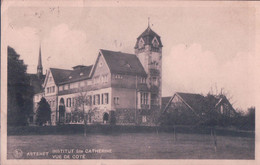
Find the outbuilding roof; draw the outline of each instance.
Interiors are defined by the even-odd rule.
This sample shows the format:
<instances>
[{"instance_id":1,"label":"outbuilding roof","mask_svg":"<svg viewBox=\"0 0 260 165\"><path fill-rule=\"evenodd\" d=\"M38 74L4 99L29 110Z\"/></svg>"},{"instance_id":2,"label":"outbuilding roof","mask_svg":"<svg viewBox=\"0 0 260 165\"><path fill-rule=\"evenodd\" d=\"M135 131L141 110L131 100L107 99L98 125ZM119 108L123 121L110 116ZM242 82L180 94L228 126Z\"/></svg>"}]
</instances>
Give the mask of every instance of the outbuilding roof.
<instances>
[{"instance_id":1,"label":"outbuilding roof","mask_svg":"<svg viewBox=\"0 0 260 165\"><path fill-rule=\"evenodd\" d=\"M171 98L166 105L164 109L165 112L167 108L168 108L171 103L171 102L175 96L179 97L182 101L188 107L197 115L198 115L207 110L208 103L206 99L203 95L190 93L186 93L176 92Z\"/></svg>"},{"instance_id":2,"label":"outbuilding roof","mask_svg":"<svg viewBox=\"0 0 260 165\"><path fill-rule=\"evenodd\" d=\"M177 92L178 95L192 108L197 111L203 108L205 108L203 107L208 105L206 105L207 103L205 97L203 95L190 93L183 93Z\"/></svg>"},{"instance_id":3,"label":"outbuilding roof","mask_svg":"<svg viewBox=\"0 0 260 165\"><path fill-rule=\"evenodd\" d=\"M165 102L169 101L168 102L164 108L164 112L165 112L171 103L171 102L175 96L178 96L182 101L188 107L197 115L199 115L203 113L206 113L215 108L222 102L226 102L229 106L229 109L235 112L236 113L232 106L229 102L227 98L224 96L219 96L209 95L205 97L202 95L201 94L187 93L176 92L169 100L167 99L169 98L162 99L162 105L165 103L163 103L165 99Z\"/></svg>"}]
</instances>

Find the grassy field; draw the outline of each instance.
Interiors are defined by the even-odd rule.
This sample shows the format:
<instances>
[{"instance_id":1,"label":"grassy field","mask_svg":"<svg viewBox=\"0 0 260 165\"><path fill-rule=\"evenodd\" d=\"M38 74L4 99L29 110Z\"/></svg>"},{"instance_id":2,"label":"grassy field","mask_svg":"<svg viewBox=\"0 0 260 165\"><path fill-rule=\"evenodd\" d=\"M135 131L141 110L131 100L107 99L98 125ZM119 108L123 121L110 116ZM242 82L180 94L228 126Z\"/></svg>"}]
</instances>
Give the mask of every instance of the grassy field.
<instances>
[{"instance_id":1,"label":"grassy field","mask_svg":"<svg viewBox=\"0 0 260 165\"><path fill-rule=\"evenodd\" d=\"M12 136L8 136L8 145L7 143L8 154L7 158L10 159L14 158L13 150L20 149L23 151L23 159L44 159L53 158L54 153L51 151L59 149L74 149L74 153L70 154L70 159L74 154L76 149L107 149L112 151L108 153L85 153L83 158L88 159L168 159L254 159L255 151L255 139L251 137L217 136L217 150L215 153L213 137L209 134L188 134L178 133L175 141L173 133L118 133L106 134L95 133L89 134L85 137L81 134L73 135L42 135ZM49 152L49 156L27 156L28 152L42 152L44 151Z\"/></svg>"}]
</instances>

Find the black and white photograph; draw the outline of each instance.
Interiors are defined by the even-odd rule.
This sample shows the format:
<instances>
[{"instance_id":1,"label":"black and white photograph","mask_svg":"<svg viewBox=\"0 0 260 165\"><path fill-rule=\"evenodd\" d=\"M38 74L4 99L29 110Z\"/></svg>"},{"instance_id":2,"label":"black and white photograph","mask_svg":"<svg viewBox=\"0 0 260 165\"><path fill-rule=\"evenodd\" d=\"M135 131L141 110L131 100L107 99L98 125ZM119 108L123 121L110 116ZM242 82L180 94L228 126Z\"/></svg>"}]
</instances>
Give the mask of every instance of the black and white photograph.
<instances>
[{"instance_id":1,"label":"black and white photograph","mask_svg":"<svg viewBox=\"0 0 260 165\"><path fill-rule=\"evenodd\" d=\"M190 161L192 165L204 160L213 161L233 161L253 164L257 161L256 116L257 90L256 86L258 74L256 67L257 59L257 15L259 11L255 2L216 2L196 1L190 2L148 1L144 2L134 1L29 1L3 1L1 8L1 123L1 164L98 164L102 165L111 164L121 160L120 164L150 164L164 162Z\"/></svg>"}]
</instances>

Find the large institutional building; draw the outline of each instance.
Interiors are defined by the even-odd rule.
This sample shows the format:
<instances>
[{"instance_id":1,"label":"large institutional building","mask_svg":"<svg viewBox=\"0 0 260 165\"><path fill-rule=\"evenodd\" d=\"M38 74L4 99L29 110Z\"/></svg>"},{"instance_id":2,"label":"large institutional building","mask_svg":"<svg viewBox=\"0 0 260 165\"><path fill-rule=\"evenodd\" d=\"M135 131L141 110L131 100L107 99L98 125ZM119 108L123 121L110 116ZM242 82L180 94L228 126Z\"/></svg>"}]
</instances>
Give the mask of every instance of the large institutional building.
<instances>
[{"instance_id":1,"label":"large institutional building","mask_svg":"<svg viewBox=\"0 0 260 165\"><path fill-rule=\"evenodd\" d=\"M131 124L146 124L153 123L153 112L160 111L161 107L162 79L162 44L160 36L149 27L138 37L134 48L135 54L124 53L122 52L100 49L97 54L97 58L94 64L89 66L79 65L70 70L54 68L50 68L47 72L45 76L42 75L41 52L40 50L39 63L37 69L37 73L38 77L45 77L40 91L34 95L34 112L33 119L35 122L38 103L43 96L48 102L51 108L51 124L55 125L59 123L69 123L74 124L79 123L83 123L84 119L89 123L108 123Z\"/></svg>"}]
</instances>

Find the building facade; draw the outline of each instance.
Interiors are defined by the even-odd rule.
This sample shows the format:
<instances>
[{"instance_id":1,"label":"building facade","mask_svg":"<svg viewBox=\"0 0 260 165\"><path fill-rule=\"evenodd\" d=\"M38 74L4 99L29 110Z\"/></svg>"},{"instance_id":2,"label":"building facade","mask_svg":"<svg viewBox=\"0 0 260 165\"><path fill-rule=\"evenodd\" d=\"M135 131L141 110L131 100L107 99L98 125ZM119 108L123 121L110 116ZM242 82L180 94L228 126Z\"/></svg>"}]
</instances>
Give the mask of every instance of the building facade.
<instances>
[{"instance_id":1,"label":"building facade","mask_svg":"<svg viewBox=\"0 0 260 165\"><path fill-rule=\"evenodd\" d=\"M50 123L53 125L61 123L70 124L82 124L84 121L88 123L102 123L125 124L153 124L153 117L152 113L161 109L162 73L162 43L159 35L157 34L149 27L137 38L135 48L135 54L126 53L100 49L96 60L94 64L89 66L80 65L76 66L71 70L67 70L55 68L50 68L47 72L42 88L41 92L35 94L34 99L34 114L36 114L37 104L42 96L46 98L52 110ZM37 67L38 73L43 67Z\"/></svg>"}]
</instances>

